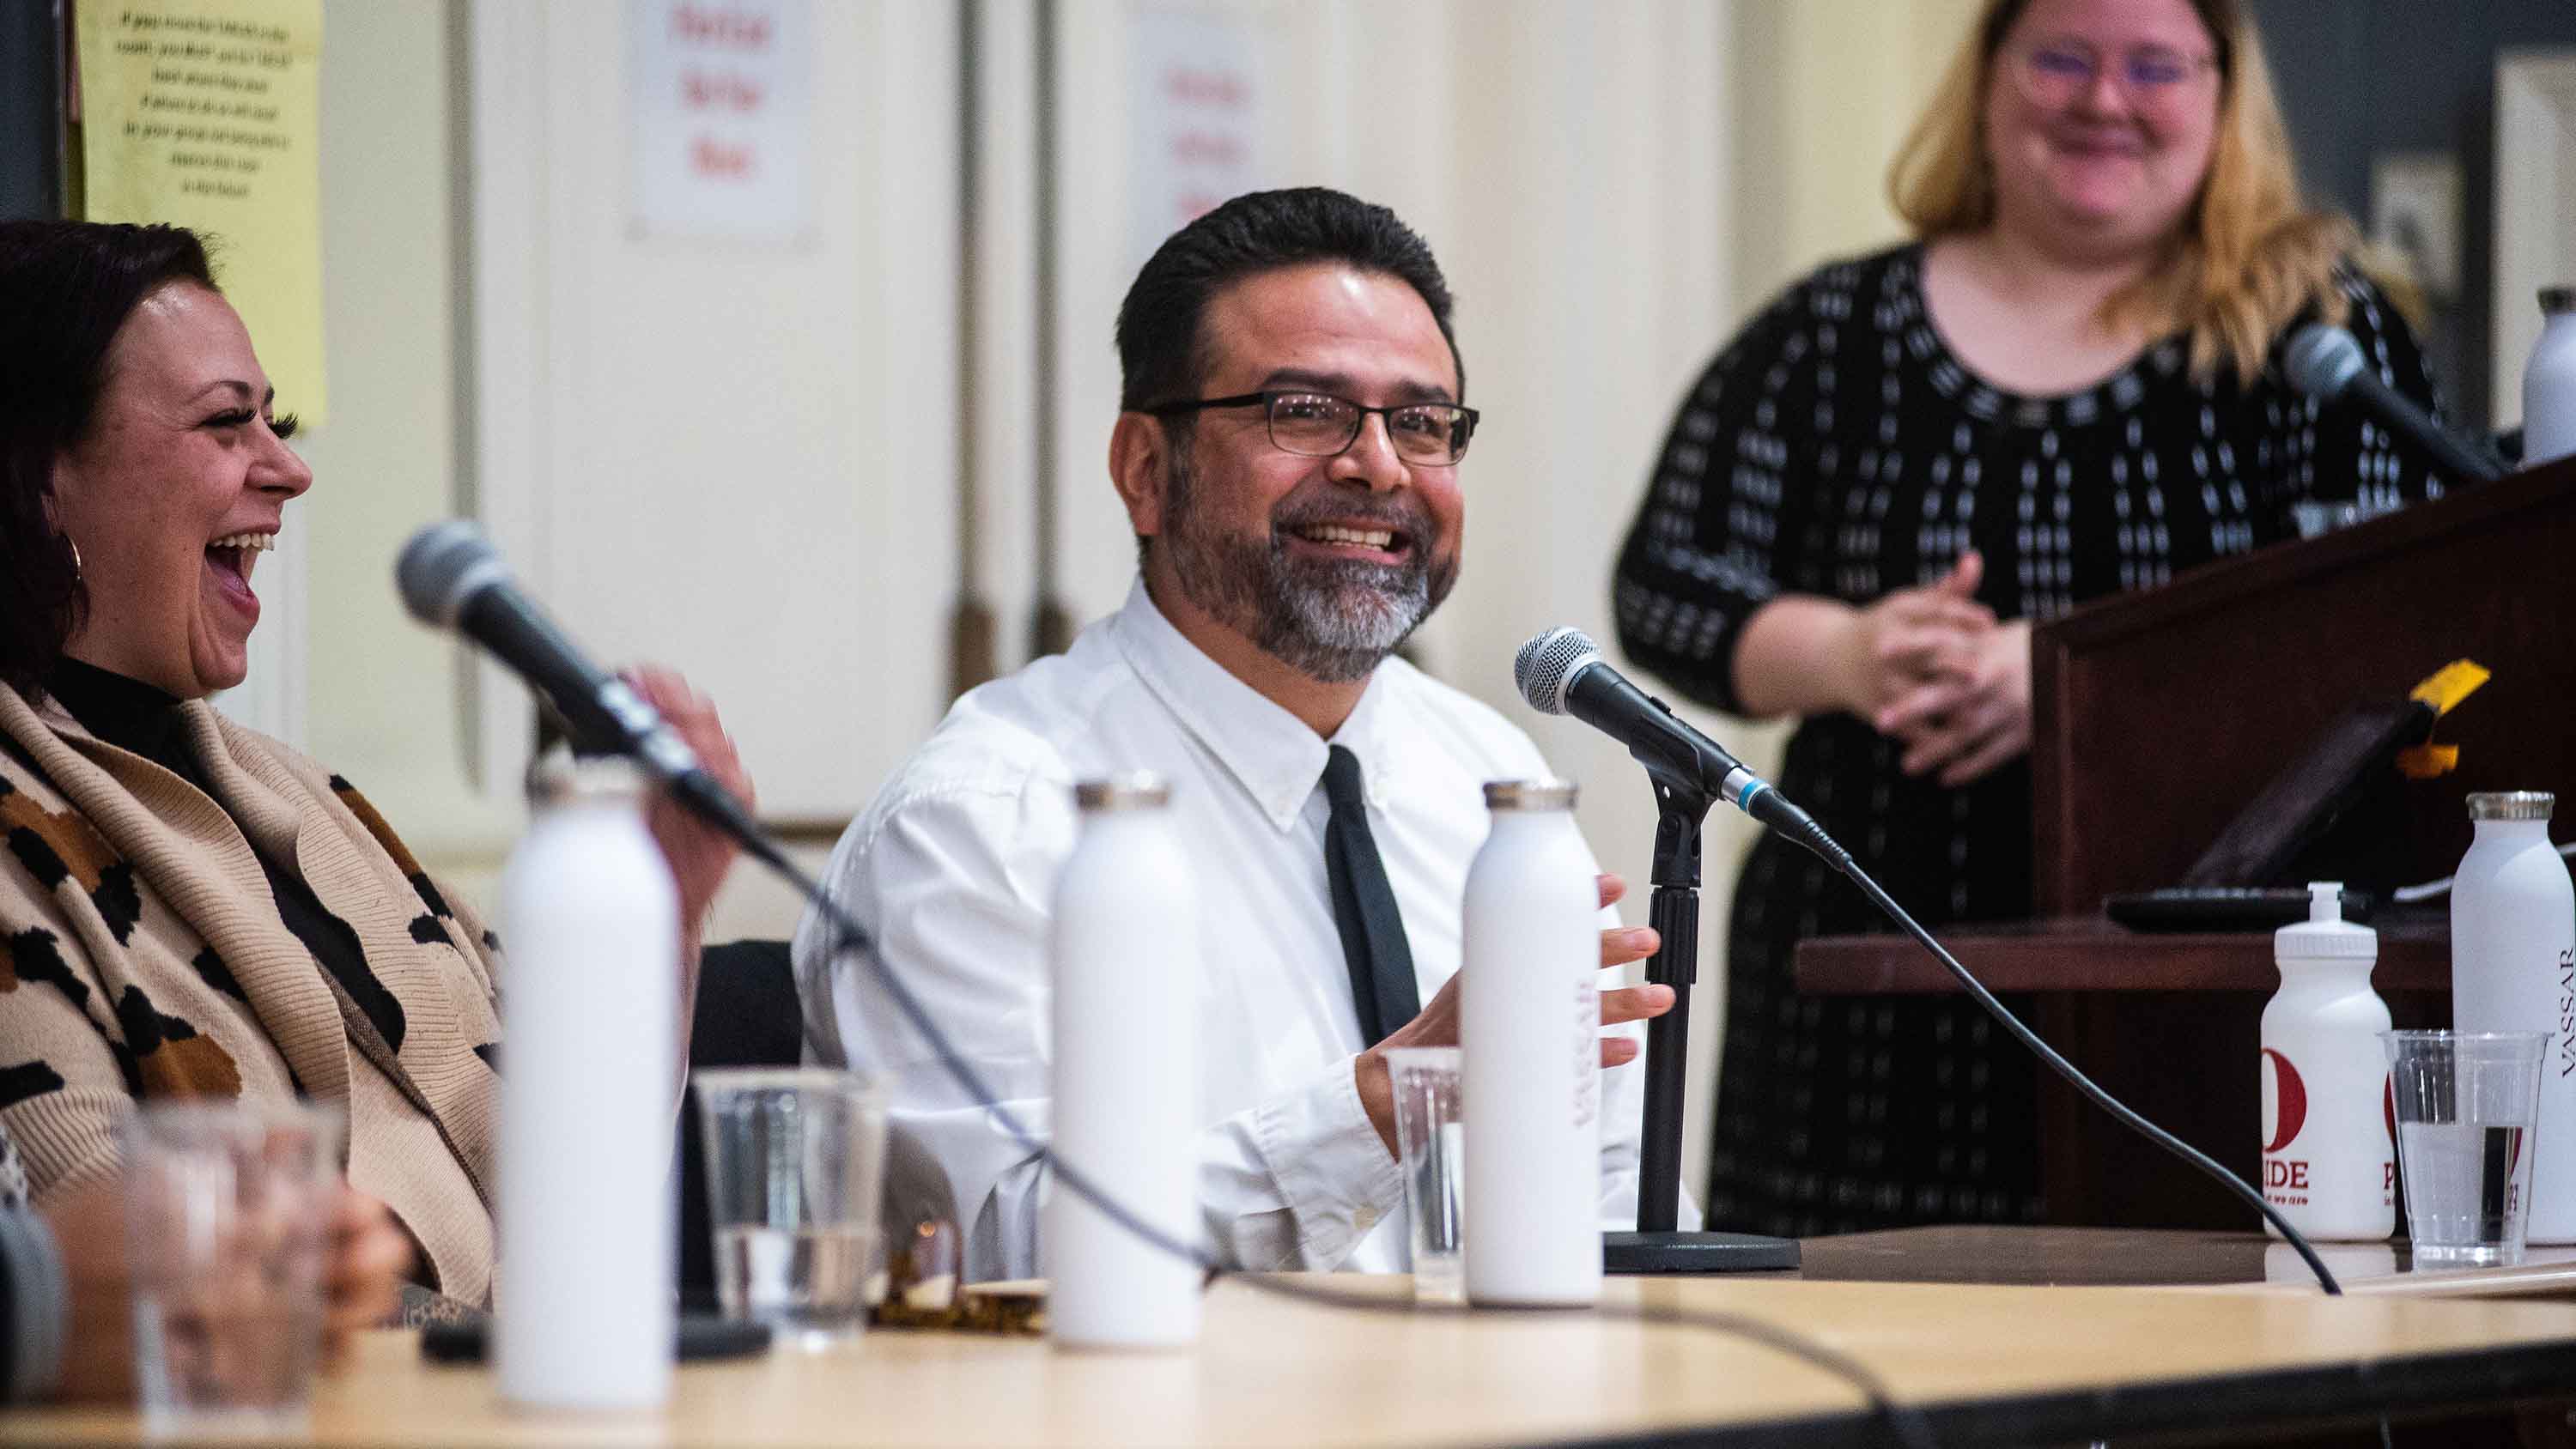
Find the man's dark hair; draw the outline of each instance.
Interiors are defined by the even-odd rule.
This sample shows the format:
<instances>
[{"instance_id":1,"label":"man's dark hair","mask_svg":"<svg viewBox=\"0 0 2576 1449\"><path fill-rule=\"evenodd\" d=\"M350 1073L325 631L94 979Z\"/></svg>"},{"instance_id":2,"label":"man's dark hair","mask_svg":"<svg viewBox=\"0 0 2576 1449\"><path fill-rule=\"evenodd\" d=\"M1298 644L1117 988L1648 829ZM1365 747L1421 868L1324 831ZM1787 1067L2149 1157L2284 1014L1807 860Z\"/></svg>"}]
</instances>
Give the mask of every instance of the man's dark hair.
<instances>
[{"instance_id":1,"label":"man's dark hair","mask_svg":"<svg viewBox=\"0 0 2576 1449\"><path fill-rule=\"evenodd\" d=\"M1463 388L1463 368L1451 324L1452 296L1427 243L1390 210L1328 188L1308 187L1239 195L1194 220L1166 240L1142 268L1122 303L1115 333L1122 366L1121 409L1134 410L1194 397L1208 362L1208 341L1200 332L1205 308L1218 291L1247 277L1303 264L1337 263L1398 278L1420 294L1448 344Z\"/></svg>"},{"instance_id":2,"label":"man's dark hair","mask_svg":"<svg viewBox=\"0 0 2576 1449\"><path fill-rule=\"evenodd\" d=\"M138 305L158 288L178 280L215 288L205 249L196 235L180 227L37 220L0 222L0 682L34 701L87 606L70 544L51 519L51 477L58 456L87 435L108 377L108 358L114 338Z\"/></svg>"}]
</instances>

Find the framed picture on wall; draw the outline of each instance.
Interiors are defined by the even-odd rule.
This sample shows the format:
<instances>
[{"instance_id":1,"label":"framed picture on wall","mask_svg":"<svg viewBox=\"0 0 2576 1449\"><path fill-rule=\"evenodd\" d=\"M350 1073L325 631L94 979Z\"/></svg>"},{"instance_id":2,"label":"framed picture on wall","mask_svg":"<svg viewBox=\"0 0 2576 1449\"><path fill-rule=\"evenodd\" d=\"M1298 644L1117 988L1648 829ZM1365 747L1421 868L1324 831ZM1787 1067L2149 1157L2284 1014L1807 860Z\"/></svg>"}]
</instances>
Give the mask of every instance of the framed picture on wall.
<instances>
[{"instance_id":1,"label":"framed picture on wall","mask_svg":"<svg viewBox=\"0 0 2576 1449\"><path fill-rule=\"evenodd\" d=\"M2462 280L2462 169L2456 156L2443 151L2395 151L2376 156L2372 163L2370 240L2407 261L2417 284L2424 288L2436 308L2447 313L2459 298Z\"/></svg>"},{"instance_id":2,"label":"framed picture on wall","mask_svg":"<svg viewBox=\"0 0 2576 1449\"><path fill-rule=\"evenodd\" d=\"M2520 374L2542 328L2536 297L2540 288L2576 282L2576 48L2506 50L2497 58L2492 366L2495 427L2504 428L2520 421Z\"/></svg>"}]
</instances>

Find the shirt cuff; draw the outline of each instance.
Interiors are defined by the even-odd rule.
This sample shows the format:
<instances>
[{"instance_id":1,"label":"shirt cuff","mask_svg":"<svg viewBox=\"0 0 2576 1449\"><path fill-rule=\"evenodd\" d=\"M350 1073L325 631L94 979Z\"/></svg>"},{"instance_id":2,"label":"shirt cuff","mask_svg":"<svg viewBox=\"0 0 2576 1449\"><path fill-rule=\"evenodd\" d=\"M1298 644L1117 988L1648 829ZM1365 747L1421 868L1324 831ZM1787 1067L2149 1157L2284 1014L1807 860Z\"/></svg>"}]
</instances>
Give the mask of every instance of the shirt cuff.
<instances>
[{"instance_id":1,"label":"shirt cuff","mask_svg":"<svg viewBox=\"0 0 2576 1449\"><path fill-rule=\"evenodd\" d=\"M1294 1220L1300 1255L1308 1270L1336 1269L1380 1221L1401 1211L1401 1167L1382 1142L1360 1099L1352 1059L1343 1058L1295 1092L1255 1110L1254 1139L1283 1202Z\"/></svg>"}]
</instances>

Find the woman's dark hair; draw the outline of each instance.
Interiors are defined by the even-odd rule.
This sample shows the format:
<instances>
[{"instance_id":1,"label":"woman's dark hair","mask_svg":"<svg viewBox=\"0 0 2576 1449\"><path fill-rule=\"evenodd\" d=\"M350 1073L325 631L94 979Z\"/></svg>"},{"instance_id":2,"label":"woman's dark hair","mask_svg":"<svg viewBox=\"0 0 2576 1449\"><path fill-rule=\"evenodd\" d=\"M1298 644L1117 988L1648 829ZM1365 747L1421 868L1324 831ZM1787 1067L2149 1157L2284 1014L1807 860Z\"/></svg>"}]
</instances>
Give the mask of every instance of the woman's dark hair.
<instances>
[{"instance_id":1,"label":"woman's dark hair","mask_svg":"<svg viewBox=\"0 0 2576 1449\"><path fill-rule=\"evenodd\" d=\"M0 682L35 701L87 606L71 545L52 519L51 478L58 456L86 435L107 381L110 345L127 319L146 296L175 281L215 287L205 250L197 235L180 227L40 220L0 222Z\"/></svg>"},{"instance_id":2,"label":"woman's dark hair","mask_svg":"<svg viewBox=\"0 0 2576 1449\"><path fill-rule=\"evenodd\" d=\"M1426 304L1451 350L1463 389L1463 370L1451 324L1452 297L1427 243L1391 210L1327 188L1311 187L1253 193L1236 197L1197 218L1167 239L1142 268L1122 303L1115 332L1122 368L1121 408L1132 411L1191 397L1206 364L1206 339L1199 334L1206 305L1222 288L1252 275L1315 262L1340 262L1360 270L1390 275L1413 287Z\"/></svg>"}]
</instances>

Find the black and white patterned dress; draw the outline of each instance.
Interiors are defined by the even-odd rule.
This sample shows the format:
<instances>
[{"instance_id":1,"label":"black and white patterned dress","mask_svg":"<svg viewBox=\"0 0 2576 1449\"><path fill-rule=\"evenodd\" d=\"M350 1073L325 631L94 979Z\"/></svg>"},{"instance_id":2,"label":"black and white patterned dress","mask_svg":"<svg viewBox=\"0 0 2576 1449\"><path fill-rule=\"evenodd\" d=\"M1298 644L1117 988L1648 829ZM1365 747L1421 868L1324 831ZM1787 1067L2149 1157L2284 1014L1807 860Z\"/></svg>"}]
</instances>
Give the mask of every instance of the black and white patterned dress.
<instances>
[{"instance_id":1,"label":"black and white patterned dress","mask_svg":"<svg viewBox=\"0 0 2576 1449\"><path fill-rule=\"evenodd\" d=\"M2059 397L2021 397L1986 385L1950 352L1927 318L1919 244L1824 268L1784 293L1717 356L1680 408L1617 567L1613 598L1620 644L1633 660L1699 702L1740 712L1731 665L1744 620L1778 592L1821 595L1857 604L1938 578L1972 546L1987 563L1979 598L2001 618L2050 619L2091 598L2160 584L2207 561L2296 536L2295 504L2348 498L2375 512L2441 492L2422 461L2352 411L2319 411L2281 380L2278 351L2249 386L2227 369L2206 385L2190 376L2185 338L2160 340L2105 382ZM1971 1004L1957 998L1800 996L1792 982L1792 948L1801 937L1886 930L1858 893L1794 846L1766 837L1751 851L1739 880L1728 941L1725 1041L1707 1208L1712 1227L1800 1235L1934 1222L2036 1219L2035 1065ZM2020 760L1958 790L1901 773L1901 746L1841 713L1807 718L1792 735L1780 781L1927 924L2023 917L2032 907L2030 773ZM2349 327L2387 382L2430 407L2434 396L2420 349L2384 293L2348 272Z\"/></svg>"}]
</instances>

